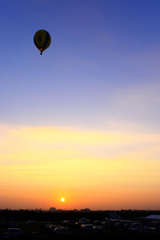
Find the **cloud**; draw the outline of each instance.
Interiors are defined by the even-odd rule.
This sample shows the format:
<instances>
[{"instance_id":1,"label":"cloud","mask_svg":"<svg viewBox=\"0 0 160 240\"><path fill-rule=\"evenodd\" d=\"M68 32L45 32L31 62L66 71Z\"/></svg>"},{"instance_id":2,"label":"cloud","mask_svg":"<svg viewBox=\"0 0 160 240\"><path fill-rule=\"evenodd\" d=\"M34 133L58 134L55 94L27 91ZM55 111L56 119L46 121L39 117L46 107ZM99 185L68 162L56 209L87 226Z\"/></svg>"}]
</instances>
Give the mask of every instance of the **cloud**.
<instances>
[{"instance_id":1,"label":"cloud","mask_svg":"<svg viewBox=\"0 0 160 240\"><path fill-rule=\"evenodd\" d=\"M52 163L52 161L68 159L91 159L89 158L98 159L112 159L124 157L128 159L130 158L141 159L149 159L153 158L158 159L160 154L159 148L160 140L160 135L156 134L150 134L128 131L90 131L67 128L45 127L29 127L24 126L18 127L5 126L1 125L0 128L1 135L0 136L0 164L37 164L45 162L46 163Z\"/></svg>"},{"instance_id":2,"label":"cloud","mask_svg":"<svg viewBox=\"0 0 160 240\"><path fill-rule=\"evenodd\" d=\"M129 132L133 131L138 132L142 132L142 134L145 132L156 133L160 132L159 124L160 118L160 97L159 99L160 93L160 84L156 83L151 83L153 84L148 84L144 85L131 87L120 89L116 89L110 93L109 97L104 94L101 98L101 102L100 109L97 115L101 121L101 125L103 128L117 130L122 129Z\"/></svg>"}]
</instances>

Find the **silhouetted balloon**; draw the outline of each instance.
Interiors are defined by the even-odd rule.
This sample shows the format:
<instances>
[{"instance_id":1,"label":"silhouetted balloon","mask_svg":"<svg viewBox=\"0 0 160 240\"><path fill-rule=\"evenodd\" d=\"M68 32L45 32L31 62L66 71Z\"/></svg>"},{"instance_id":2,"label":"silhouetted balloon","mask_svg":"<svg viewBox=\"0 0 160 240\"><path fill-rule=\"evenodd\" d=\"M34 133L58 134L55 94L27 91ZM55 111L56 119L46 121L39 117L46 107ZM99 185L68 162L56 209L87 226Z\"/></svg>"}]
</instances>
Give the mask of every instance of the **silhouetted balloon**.
<instances>
[{"instance_id":1,"label":"silhouetted balloon","mask_svg":"<svg viewBox=\"0 0 160 240\"><path fill-rule=\"evenodd\" d=\"M51 37L49 33L45 30L40 30L36 32L34 36L34 42L35 46L39 49L41 53L40 53L42 56L42 52L49 47L49 46L51 42Z\"/></svg>"}]
</instances>

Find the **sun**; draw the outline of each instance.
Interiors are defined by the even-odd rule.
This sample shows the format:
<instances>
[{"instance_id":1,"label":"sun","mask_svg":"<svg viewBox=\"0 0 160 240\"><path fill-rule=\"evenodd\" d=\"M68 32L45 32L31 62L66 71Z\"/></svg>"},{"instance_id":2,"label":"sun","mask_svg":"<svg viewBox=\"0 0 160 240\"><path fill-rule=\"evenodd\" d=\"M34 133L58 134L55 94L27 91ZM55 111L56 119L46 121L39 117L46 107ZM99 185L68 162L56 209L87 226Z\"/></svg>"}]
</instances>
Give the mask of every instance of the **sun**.
<instances>
[{"instance_id":1,"label":"sun","mask_svg":"<svg viewBox=\"0 0 160 240\"><path fill-rule=\"evenodd\" d=\"M61 202L64 202L66 200L63 198L61 198Z\"/></svg>"}]
</instances>

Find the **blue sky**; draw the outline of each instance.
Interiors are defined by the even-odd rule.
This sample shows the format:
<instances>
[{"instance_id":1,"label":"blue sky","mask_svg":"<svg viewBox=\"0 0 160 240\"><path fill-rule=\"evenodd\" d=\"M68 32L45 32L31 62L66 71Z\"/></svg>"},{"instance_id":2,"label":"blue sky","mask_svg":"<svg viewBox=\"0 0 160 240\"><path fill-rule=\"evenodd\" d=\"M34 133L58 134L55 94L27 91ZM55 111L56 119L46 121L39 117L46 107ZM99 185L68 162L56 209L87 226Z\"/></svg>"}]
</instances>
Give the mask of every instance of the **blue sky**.
<instances>
[{"instance_id":1,"label":"blue sky","mask_svg":"<svg viewBox=\"0 0 160 240\"><path fill-rule=\"evenodd\" d=\"M51 1L1 1L1 31L2 35L1 42L1 88L0 99L2 103L1 118L1 123L35 125L52 125L83 127L92 127L98 129L107 126L102 121L111 121L120 119L120 121L146 122L151 124L157 124L156 120L159 121L159 76L160 30L159 26L160 18L159 13L160 5L158 1L118 1L89 0L73 1L69 0ZM34 33L40 29L46 29L50 34L53 41L50 46L41 57L33 42Z\"/></svg>"}]
</instances>

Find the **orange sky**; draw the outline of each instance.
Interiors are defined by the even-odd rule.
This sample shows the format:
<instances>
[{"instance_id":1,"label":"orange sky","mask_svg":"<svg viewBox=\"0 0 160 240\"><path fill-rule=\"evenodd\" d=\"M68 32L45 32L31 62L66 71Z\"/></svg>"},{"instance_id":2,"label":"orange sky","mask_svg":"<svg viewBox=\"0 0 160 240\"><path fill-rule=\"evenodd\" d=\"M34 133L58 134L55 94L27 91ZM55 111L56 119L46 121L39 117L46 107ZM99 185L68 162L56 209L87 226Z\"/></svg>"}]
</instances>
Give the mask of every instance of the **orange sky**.
<instances>
[{"instance_id":1,"label":"orange sky","mask_svg":"<svg viewBox=\"0 0 160 240\"><path fill-rule=\"evenodd\" d=\"M160 142L160 137L155 135L121 132L109 132L85 131L74 129L59 129L51 127L46 128L42 127L37 128L31 127L14 127L1 125L0 148L0 190L1 194L0 203L1 208L10 208L14 209L25 208L37 208L48 209L52 207L66 209L79 209L83 208L100 209L127 209L131 208L140 209L158 209L160 197L160 176L159 174L160 164L158 160L159 154L158 144L154 142ZM59 201L63 197L65 198L65 202Z\"/></svg>"}]
</instances>

